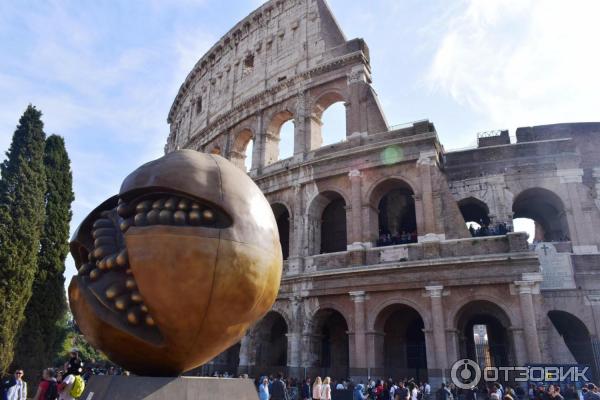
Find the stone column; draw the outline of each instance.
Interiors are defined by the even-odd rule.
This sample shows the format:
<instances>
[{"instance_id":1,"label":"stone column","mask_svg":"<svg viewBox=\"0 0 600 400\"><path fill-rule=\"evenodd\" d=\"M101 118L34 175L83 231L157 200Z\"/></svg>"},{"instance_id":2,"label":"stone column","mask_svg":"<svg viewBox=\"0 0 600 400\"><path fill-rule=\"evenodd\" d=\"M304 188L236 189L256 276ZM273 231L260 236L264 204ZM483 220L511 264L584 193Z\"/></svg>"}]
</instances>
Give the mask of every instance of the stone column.
<instances>
[{"instance_id":1,"label":"stone column","mask_svg":"<svg viewBox=\"0 0 600 400\"><path fill-rule=\"evenodd\" d=\"M516 281L514 282L519 294L521 313L526 345L527 345L527 352L530 363L537 363L541 362L541 356L538 333L537 328L537 324L532 295L537 283L536 281L523 280L525 281Z\"/></svg>"},{"instance_id":2,"label":"stone column","mask_svg":"<svg viewBox=\"0 0 600 400\"><path fill-rule=\"evenodd\" d=\"M428 366L428 369L435 369L434 374L442 378L446 375L444 370L448 368L447 351L446 345L445 328L443 306L442 302L443 286L439 285L425 286L426 294L431 300L431 316L435 358L435 364L432 366Z\"/></svg>"},{"instance_id":3,"label":"stone column","mask_svg":"<svg viewBox=\"0 0 600 400\"><path fill-rule=\"evenodd\" d=\"M361 213L362 207L361 184L361 179L362 179L360 170L354 169L348 173L351 186L351 198L350 198L352 210L351 230L349 237L349 242L353 244L359 244L362 240L362 222Z\"/></svg>"},{"instance_id":4,"label":"stone column","mask_svg":"<svg viewBox=\"0 0 600 400\"><path fill-rule=\"evenodd\" d=\"M588 303L591 307L593 315L593 319L595 332L594 332L596 336L600 336L600 294L588 294L586 303ZM590 333L591 336L594 333L590 332Z\"/></svg>"},{"instance_id":5,"label":"stone column","mask_svg":"<svg viewBox=\"0 0 600 400\"><path fill-rule=\"evenodd\" d=\"M431 169L435 164L435 160L436 154L434 150L421 152L421 153L417 162L417 167L419 171L421 186L421 190L422 214L423 220L421 224L417 220L417 225L423 226L423 231L418 232L419 242L427 234L437 233L436 224L436 213L433 196L433 189L431 175Z\"/></svg>"},{"instance_id":6,"label":"stone column","mask_svg":"<svg viewBox=\"0 0 600 400\"><path fill-rule=\"evenodd\" d=\"M292 296L290 299L290 304L292 323L286 335L287 339L287 359L288 375L296 377L300 377L299 372L302 362L301 356L302 338L302 319L301 312L303 301L302 297L298 296Z\"/></svg>"},{"instance_id":7,"label":"stone column","mask_svg":"<svg viewBox=\"0 0 600 400\"><path fill-rule=\"evenodd\" d=\"M353 348L355 365L350 365L350 368L361 373L353 373L352 375L367 376L367 361L368 357L367 353L366 330L366 321L365 302L368 295L363 291L348 292L354 304L354 350Z\"/></svg>"},{"instance_id":8,"label":"stone column","mask_svg":"<svg viewBox=\"0 0 600 400\"><path fill-rule=\"evenodd\" d=\"M250 346L251 340L248 334L241 338L240 346L239 359L238 374L250 373Z\"/></svg>"}]
</instances>

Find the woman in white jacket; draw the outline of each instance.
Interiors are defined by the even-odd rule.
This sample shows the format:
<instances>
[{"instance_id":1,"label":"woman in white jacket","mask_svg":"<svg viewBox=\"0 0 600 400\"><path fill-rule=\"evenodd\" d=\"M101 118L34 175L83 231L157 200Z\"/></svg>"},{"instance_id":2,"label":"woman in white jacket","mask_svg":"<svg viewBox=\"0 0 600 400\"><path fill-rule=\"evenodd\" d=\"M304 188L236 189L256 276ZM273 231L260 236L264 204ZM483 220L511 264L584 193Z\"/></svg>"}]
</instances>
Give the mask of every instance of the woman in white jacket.
<instances>
[{"instance_id":1,"label":"woman in white jacket","mask_svg":"<svg viewBox=\"0 0 600 400\"><path fill-rule=\"evenodd\" d=\"M317 376L313 384L312 391L312 399L315 400L321 400L322 385L321 378L322 377Z\"/></svg>"},{"instance_id":2,"label":"woman in white jacket","mask_svg":"<svg viewBox=\"0 0 600 400\"><path fill-rule=\"evenodd\" d=\"M330 377L326 377L323 381L322 389L321 394L321 400L331 400L331 392L330 381L331 381Z\"/></svg>"}]
</instances>

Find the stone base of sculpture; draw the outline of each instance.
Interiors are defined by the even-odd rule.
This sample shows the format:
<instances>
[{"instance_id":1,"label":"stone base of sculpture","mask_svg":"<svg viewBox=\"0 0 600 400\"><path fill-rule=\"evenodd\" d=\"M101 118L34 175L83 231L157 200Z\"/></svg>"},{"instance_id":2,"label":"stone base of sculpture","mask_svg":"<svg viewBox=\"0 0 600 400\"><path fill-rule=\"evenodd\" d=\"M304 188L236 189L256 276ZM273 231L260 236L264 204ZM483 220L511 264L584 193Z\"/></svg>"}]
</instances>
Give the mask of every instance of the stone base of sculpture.
<instances>
[{"instance_id":1,"label":"stone base of sculpture","mask_svg":"<svg viewBox=\"0 0 600 400\"><path fill-rule=\"evenodd\" d=\"M199 377L178 377L174 378L162 377L118 376L92 376L88 382L84 393L79 399L84 400L216 400L224 399L249 400L257 400L257 393L252 380L246 379L211 378Z\"/></svg>"}]
</instances>

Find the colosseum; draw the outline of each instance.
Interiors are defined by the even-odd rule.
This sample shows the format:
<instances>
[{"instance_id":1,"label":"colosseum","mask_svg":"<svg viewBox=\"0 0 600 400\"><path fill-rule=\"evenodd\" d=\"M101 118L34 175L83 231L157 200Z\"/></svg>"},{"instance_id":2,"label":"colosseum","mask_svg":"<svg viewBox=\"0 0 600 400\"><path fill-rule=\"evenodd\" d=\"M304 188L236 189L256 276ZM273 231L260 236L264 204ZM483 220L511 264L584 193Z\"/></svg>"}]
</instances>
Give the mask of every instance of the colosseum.
<instances>
[{"instance_id":1,"label":"colosseum","mask_svg":"<svg viewBox=\"0 0 600 400\"><path fill-rule=\"evenodd\" d=\"M202 368L204 373L221 372L258 374L283 371L291 376L374 377L400 376L439 381L457 359L470 358L482 365L586 364L598 378L600 319L600 162L600 123L571 123L517 128L515 138L505 131L478 136L476 148L446 152L431 121L423 120L397 127L389 126L372 85L369 49L363 39L347 40L325 0L270 0L235 25L198 62L183 82L168 114L170 129L165 151L187 148L224 156L249 173L270 202L278 224L284 259L284 271L279 296L272 310L236 345ZM325 110L341 101L345 109L345 138L336 144L322 145L322 117ZM282 124L293 119L293 154L283 159L279 148ZM513 229L513 219L526 218L535 221L535 239Z\"/></svg>"}]
</instances>

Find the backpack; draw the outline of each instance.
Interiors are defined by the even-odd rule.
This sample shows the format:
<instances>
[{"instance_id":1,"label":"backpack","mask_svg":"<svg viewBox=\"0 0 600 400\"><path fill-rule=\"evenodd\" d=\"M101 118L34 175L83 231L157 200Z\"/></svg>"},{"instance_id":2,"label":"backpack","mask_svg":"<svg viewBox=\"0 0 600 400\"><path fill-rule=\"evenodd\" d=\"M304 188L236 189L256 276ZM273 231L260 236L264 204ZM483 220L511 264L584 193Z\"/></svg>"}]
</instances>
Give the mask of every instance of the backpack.
<instances>
[{"instance_id":1,"label":"backpack","mask_svg":"<svg viewBox=\"0 0 600 400\"><path fill-rule=\"evenodd\" d=\"M79 398L83 393L85 388L85 383L83 379L80 375L75 375L74 378L74 382L71 389L69 393L71 397L75 398Z\"/></svg>"},{"instance_id":2,"label":"backpack","mask_svg":"<svg viewBox=\"0 0 600 400\"><path fill-rule=\"evenodd\" d=\"M44 400L56 400L58 397L58 392L57 385L56 381L49 381L49 385L47 390L45 394Z\"/></svg>"}]
</instances>

